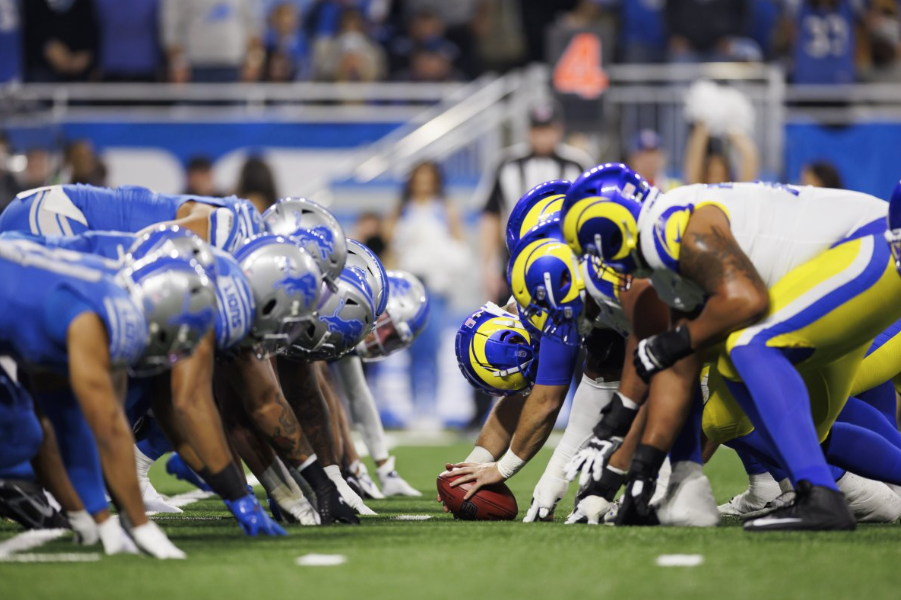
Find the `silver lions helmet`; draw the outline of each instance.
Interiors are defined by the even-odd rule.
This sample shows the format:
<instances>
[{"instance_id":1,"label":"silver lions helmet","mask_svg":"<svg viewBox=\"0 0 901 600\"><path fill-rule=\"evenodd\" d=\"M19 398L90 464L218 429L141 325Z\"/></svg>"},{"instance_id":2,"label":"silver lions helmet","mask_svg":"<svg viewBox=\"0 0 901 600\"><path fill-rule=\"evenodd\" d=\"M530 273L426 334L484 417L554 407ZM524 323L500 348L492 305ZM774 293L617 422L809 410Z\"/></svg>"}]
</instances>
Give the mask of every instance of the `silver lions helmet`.
<instances>
[{"instance_id":1,"label":"silver lions helmet","mask_svg":"<svg viewBox=\"0 0 901 600\"><path fill-rule=\"evenodd\" d=\"M255 310L249 335L243 344L252 348L259 358L263 358L286 348L313 317L320 300L322 283L322 274L316 262L310 255L288 239L277 235L263 234L250 239L233 254L252 289Z\"/></svg>"},{"instance_id":2,"label":"silver lions helmet","mask_svg":"<svg viewBox=\"0 0 901 600\"><path fill-rule=\"evenodd\" d=\"M347 238L347 258L346 267L357 269L362 272L373 294L375 309L375 316L379 317L385 310L388 300L388 285L386 272L380 260L367 246L356 240Z\"/></svg>"},{"instance_id":3,"label":"silver lions helmet","mask_svg":"<svg viewBox=\"0 0 901 600\"><path fill-rule=\"evenodd\" d=\"M119 272L117 279L131 294L137 304L143 308L148 328L147 345L143 355L131 369L133 376L144 376L156 374L164 371L183 358L190 356L197 345L213 326L216 316L216 294L213 283L196 261L167 253L156 252L129 264Z\"/></svg>"},{"instance_id":4,"label":"silver lions helmet","mask_svg":"<svg viewBox=\"0 0 901 600\"><path fill-rule=\"evenodd\" d=\"M388 298L385 312L379 317L372 331L357 345L356 352L366 362L378 361L398 351L409 347L425 327L428 321L430 306L428 293L420 280L406 271L391 270L386 272L388 284Z\"/></svg>"},{"instance_id":5,"label":"silver lions helmet","mask_svg":"<svg viewBox=\"0 0 901 600\"><path fill-rule=\"evenodd\" d=\"M263 213L263 220L270 233L287 237L293 240L313 257L332 289L345 266L347 255L346 239L342 228L335 218L327 209L312 201L302 198L282 198Z\"/></svg>"},{"instance_id":6,"label":"silver lions helmet","mask_svg":"<svg viewBox=\"0 0 901 600\"><path fill-rule=\"evenodd\" d=\"M289 357L297 359L316 360L329 360L337 358L352 350L371 330L374 320L374 304L371 290L365 278L357 269L345 268L336 282L335 291L328 293L320 305L317 316L312 322L305 326L288 351Z\"/></svg>"},{"instance_id":7,"label":"silver lions helmet","mask_svg":"<svg viewBox=\"0 0 901 600\"><path fill-rule=\"evenodd\" d=\"M195 234L189 230L178 226L160 224L145 229L137 234L137 238L128 250L125 259L126 264L141 260L155 253L160 253L175 257L176 256L190 260L194 259L212 281L216 276L216 260L212 251L212 247Z\"/></svg>"}]
</instances>

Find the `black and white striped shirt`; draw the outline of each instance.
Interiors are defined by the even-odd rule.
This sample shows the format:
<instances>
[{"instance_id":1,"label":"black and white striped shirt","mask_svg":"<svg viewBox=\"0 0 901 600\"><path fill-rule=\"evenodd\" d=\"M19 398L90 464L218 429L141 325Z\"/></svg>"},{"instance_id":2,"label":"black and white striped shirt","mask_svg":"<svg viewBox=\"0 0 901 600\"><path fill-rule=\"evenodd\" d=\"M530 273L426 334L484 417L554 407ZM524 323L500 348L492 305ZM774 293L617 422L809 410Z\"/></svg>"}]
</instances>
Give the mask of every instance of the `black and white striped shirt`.
<instances>
[{"instance_id":1,"label":"black and white striped shirt","mask_svg":"<svg viewBox=\"0 0 901 600\"><path fill-rule=\"evenodd\" d=\"M484 203L483 212L497 214L504 224L510 212L522 195L538 184L555 179L575 180L580 174L592 166L591 158L579 149L562 144L558 145L550 156L537 156L527 144L512 147L505 150L495 170L490 175L490 187L483 188L489 191Z\"/></svg>"}]
</instances>

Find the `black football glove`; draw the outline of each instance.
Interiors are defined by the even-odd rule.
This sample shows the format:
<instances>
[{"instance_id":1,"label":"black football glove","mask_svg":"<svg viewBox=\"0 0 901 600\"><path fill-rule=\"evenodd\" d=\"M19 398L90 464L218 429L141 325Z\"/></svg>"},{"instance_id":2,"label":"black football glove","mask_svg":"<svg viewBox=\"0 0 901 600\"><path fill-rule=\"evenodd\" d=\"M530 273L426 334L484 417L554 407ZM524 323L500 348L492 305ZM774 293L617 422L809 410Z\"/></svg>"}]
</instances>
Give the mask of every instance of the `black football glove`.
<instances>
[{"instance_id":1,"label":"black football glove","mask_svg":"<svg viewBox=\"0 0 901 600\"><path fill-rule=\"evenodd\" d=\"M676 329L655 335L640 341L634 353L633 360L637 373L645 383L648 383L653 375L670 367L681 359L692 353L690 333L687 326L683 324Z\"/></svg>"}]
</instances>

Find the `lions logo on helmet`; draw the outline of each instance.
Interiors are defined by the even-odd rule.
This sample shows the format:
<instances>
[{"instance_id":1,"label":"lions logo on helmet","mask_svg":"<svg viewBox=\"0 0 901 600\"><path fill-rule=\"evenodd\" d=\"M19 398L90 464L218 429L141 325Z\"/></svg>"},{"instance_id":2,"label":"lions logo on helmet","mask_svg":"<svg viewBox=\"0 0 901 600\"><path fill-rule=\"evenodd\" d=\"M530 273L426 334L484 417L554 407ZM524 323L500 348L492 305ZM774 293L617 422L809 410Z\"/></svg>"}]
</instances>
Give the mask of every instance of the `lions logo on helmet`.
<instances>
[{"instance_id":1,"label":"lions logo on helmet","mask_svg":"<svg viewBox=\"0 0 901 600\"><path fill-rule=\"evenodd\" d=\"M889 201L889 208L887 218L887 230L885 234L886 240L889 244L895 263L897 269L901 274L901 182L899 182L894 189Z\"/></svg>"},{"instance_id":2,"label":"lions logo on helmet","mask_svg":"<svg viewBox=\"0 0 901 600\"><path fill-rule=\"evenodd\" d=\"M508 270L508 280L523 317L528 318L541 311L548 315L543 324L542 333L553 337L567 344L576 345L582 342L577 332L576 319L582 310L584 285L577 257L565 243L553 238L533 240L524 239L511 258Z\"/></svg>"},{"instance_id":3,"label":"lions logo on helmet","mask_svg":"<svg viewBox=\"0 0 901 600\"><path fill-rule=\"evenodd\" d=\"M508 252L512 253L519 242L530 230L558 215L562 207L565 195L571 185L570 181L562 180L551 180L533 188L523 195L514 207L508 219L506 233L506 241Z\"/></svg>"},{"instance_id":4,"label":"lions logo on helmet","mask_svg":"<svg viewBox=\"0 0 901 600\"><path fill-rule=\"evenodd\" d=\"M467 318L458 331L455 342L455 350L459 366L464 377L476 388L490 395L503 396L522 392L531 387L533 380L532 366L535 357L530 334L521 324L518 317L492 304L487 304Z\"/></svg>"},{"instance_id":5,"label":"lions logo on helmet","mask_svg":"<svg viewBox=\"0 0 901 600\"><path fill-rule=\"evenodd\" d=\"M571 186L564 201L562 230L566 241L578 256L588 254L601 257L604 262L618 271L626 273L634 272L638 267L634 254L637 246L637 224L643 201L652 201L658 192L636 173L624 165L611 163L598 166L582 174Z\"/></svg>"},{"instance_id":6,"label":"lions logo on helmet","mask_svg":"<svg viewBox=\"0 0 901 600\"><path fill-rule=\"evenodd\" d=\"M139 232L138 237L130 247L127 252L125 260L132 263L157 252L168 254L172 256L178 255L189 260L195 260L204 271L210 280L215 280L217 273L217 262L213 254L213 248L188 229L169 225L157 225Z\"/></svg>"}]
</instances>

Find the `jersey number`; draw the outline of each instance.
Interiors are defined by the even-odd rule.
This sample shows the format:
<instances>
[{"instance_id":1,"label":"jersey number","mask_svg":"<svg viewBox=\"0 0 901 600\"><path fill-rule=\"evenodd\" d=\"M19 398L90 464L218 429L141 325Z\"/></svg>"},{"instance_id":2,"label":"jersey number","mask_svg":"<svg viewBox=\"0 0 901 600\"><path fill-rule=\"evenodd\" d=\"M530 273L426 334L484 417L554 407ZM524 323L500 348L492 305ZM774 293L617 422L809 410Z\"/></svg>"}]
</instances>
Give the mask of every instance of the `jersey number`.
<instances>
[{"instance_id":1,"label":"jersey number","mask_svg":"<svg viewBox=\"0 0 901 600\"><path fill-rule=\"evenodd\" d=\"M596 99L608 88L609 80L601 65L602 59L602 45L599 37L591 33L578 33L570 41L554 69L553 78L554 87L558 92L568 94L575 94L585 99Z\"/></svg>"}]
</instances>

